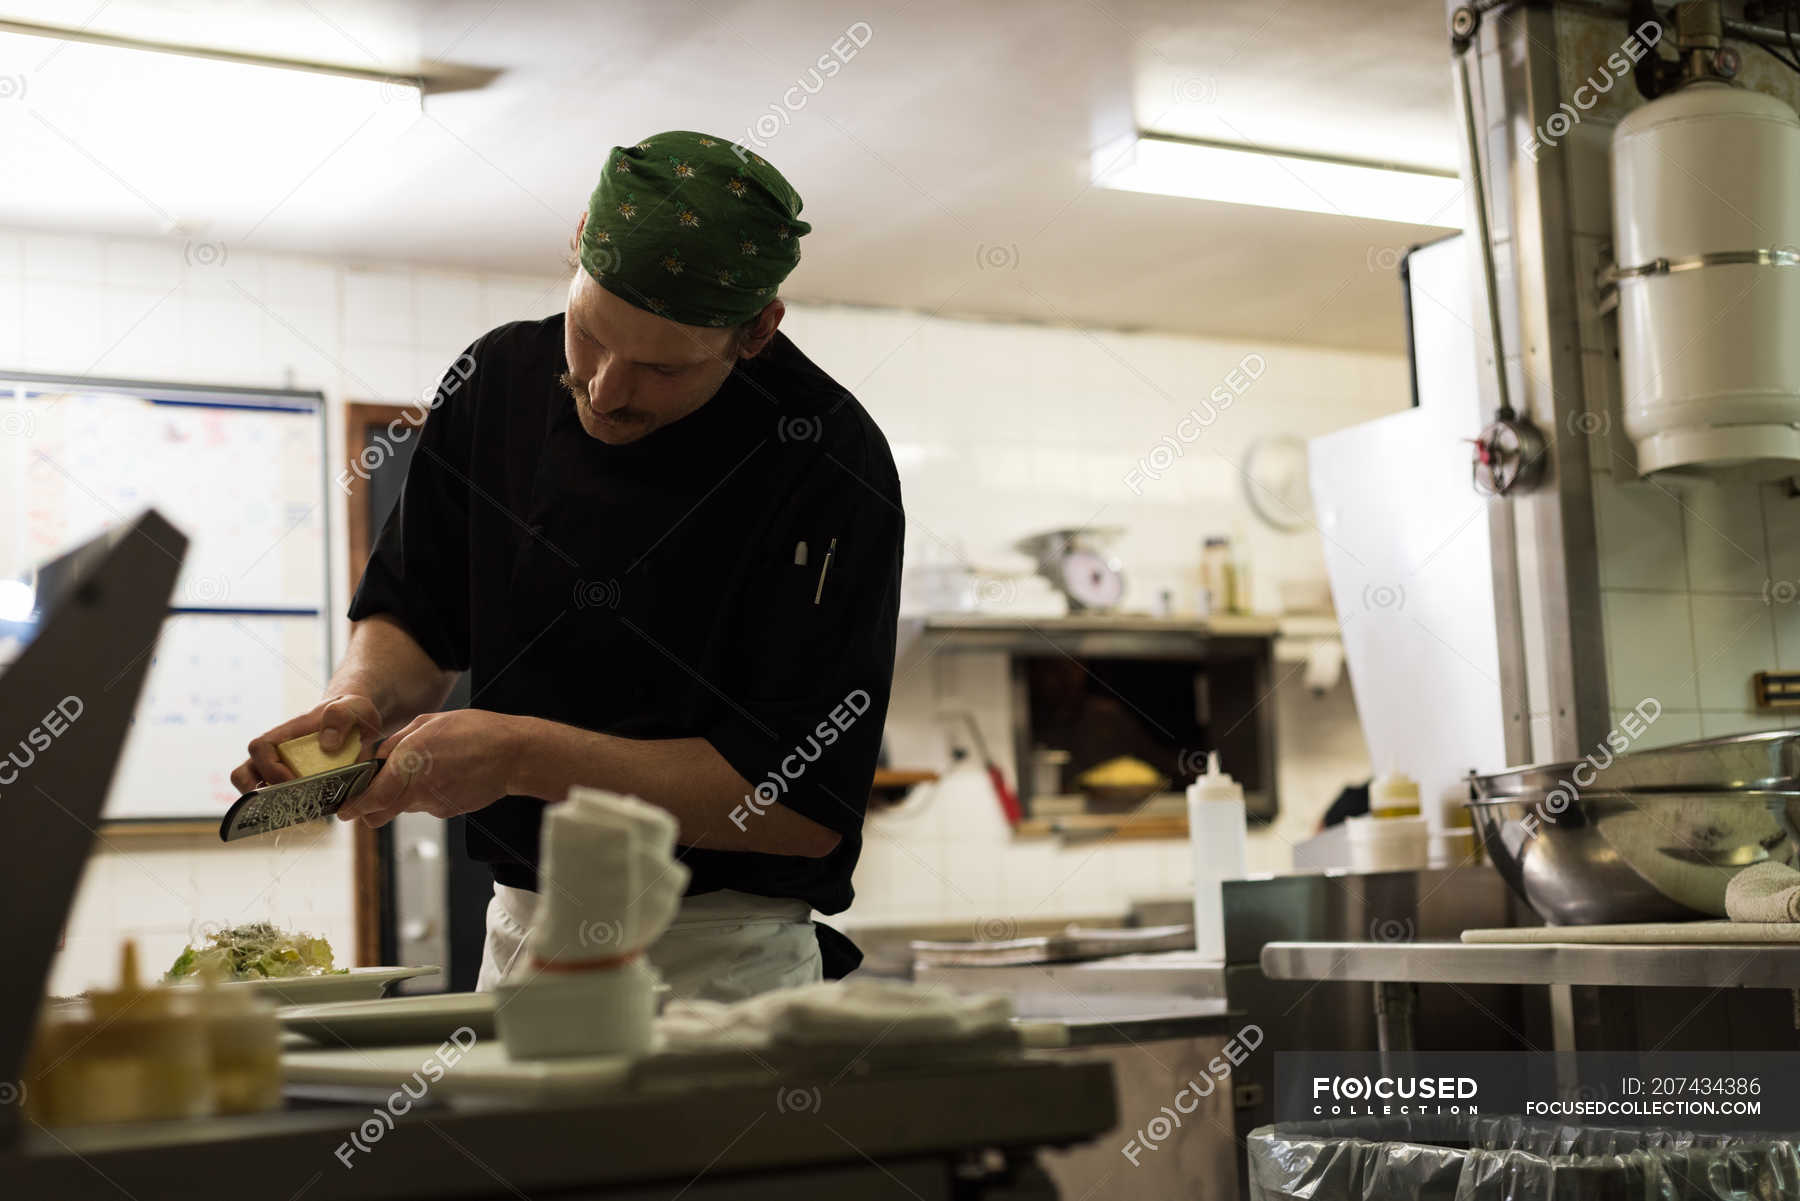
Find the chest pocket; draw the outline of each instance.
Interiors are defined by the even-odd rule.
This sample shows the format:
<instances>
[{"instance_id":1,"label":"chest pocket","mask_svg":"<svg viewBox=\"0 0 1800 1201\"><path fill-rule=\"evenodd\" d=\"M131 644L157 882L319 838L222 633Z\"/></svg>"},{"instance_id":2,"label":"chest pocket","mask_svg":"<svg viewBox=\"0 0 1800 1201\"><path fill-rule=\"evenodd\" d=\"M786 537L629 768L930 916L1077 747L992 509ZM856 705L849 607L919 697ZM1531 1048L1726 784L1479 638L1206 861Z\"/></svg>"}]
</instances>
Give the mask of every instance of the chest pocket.
<instances>
[{"instance_id":1,"label":"chest pocket","mask_svg":"<svg viewBox=\"0 0 1800 1201\"><path fill-rule=\"evenodd\" d=\"M853 581L846 564L842 536L833 551L828 521L817 521L806 540L806 561L799 564L793 542L787 542L770 557L780 557L760 574L766 585L754 590L748 602L754 610L758 644L764 649L756 655L754 676L745 682L747 695L764 698L782 698L809 693L816 684L821 665L830 663L838 648L846 600Z\"/></svg>"}]
</instances>

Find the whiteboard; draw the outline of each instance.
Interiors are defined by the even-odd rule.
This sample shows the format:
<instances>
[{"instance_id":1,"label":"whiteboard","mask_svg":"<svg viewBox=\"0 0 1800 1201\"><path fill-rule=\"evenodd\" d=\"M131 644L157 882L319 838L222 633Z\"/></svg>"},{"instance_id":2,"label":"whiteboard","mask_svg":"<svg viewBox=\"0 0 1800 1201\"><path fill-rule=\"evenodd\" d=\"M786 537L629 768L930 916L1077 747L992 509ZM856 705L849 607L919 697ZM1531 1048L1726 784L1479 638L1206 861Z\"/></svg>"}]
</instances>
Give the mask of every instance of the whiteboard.
<instances>
[{"instance_id":1,"label":"whiteboard","mask_svg":"<svg viewBox=\"0 0 1800 1201\"><path fill-rule=\"evenodd\" d=\"M189 537L189 547L151 663L148 678L106 806L108 820L216 818L236 795L227 778L250 738L316 703L329 673L327 498L322 398L315 394L0 376L0 577L31 582L34 566L153 505Z\"/></svg>"}]
</instances>

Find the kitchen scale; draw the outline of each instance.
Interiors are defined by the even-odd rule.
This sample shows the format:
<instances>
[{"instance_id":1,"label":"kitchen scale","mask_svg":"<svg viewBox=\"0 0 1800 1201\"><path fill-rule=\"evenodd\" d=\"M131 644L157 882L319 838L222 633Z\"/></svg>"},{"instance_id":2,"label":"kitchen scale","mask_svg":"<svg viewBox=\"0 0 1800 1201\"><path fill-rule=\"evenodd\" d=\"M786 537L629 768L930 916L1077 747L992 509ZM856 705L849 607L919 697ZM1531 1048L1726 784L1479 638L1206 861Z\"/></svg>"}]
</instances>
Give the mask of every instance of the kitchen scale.
<instances>
[{"instance_id":1,"label":"kitchen scale","mask_svg":"<svg viewBox=\"0 0 1800 1201\"><path fill-rule=\"evenodd\" d=\"M1015 543L1015 550L1033 559L1040 574L1068 599L1070 612L1109 612L1117 609L1123 600L1125 581L1120 563L1110 554L1110 546L1124 531L1118 527L1071 527L1031 535Z\"/></svg>"}]
</instances>

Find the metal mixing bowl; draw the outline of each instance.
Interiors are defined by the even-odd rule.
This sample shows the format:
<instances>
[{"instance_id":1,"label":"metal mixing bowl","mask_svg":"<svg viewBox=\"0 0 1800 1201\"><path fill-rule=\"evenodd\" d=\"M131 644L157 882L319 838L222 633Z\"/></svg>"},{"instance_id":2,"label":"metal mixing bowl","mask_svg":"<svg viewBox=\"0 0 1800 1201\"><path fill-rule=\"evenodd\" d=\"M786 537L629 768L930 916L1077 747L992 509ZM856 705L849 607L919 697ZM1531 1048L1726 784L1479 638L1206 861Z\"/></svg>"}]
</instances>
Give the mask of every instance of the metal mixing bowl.
<instances>
[{"instance_id":1,"label":"metal mixing bowl","mask_svg":"<svg viewBox=\"0 0 1800 1201\"><path fill-rule=\"evenodd\" d=\"M1768 860L1793 864L1800 853L1800 791L1587 791L1571 802L1545 792L1493 797L1466 805L1492 862L1515 891L1552 925L1572 925L1723 918L1725 885L1742 868Z\"/></svg>"}]
</instances>

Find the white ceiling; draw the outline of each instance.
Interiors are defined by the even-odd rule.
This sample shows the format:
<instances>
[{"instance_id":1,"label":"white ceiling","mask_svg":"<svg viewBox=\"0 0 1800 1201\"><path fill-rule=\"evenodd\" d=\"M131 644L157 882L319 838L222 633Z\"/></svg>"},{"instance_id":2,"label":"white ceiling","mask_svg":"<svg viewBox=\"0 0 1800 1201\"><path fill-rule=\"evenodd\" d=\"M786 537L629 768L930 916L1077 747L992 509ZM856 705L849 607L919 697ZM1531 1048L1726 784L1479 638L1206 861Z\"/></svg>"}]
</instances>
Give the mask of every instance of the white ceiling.
<instances>
[{"instance_id":1,"label":"white ceiling","mask_svg":"<svg viewBox=\"0 0 1800 1201\"><path fill-rule=\"evenodd\" d=\"M65 0L0 3L0 16L65 25L89 15L97 31L398 70L432 59L501 71L484 90L429 97L423 117L381 134L326 131L243 185L160 199L97 151L54 133L76 119L63 58L36 59L22 68L24 95L0 105L0 141L24 148L14 182L38 169L81 181L81 203L47 203L27 187L0 188L0 224L209 239L228 245L538 273L556 269L607 148L667 128L696 128L739 140L858 18L868 23L867 45L789 119L764 152L799 188L815 228L786 294L797 299L1397 351L1401 345L1396 253L1441 231L1382 222L1147 196L1089 186L1091 151L1136 127L1445 167L1456 165L1443 0L1095 0L1072 3L924 0L856 5L670 0L602 4L528 0L248 3L244 0L116 1L74 14ZM160 134L155 150L177 172L237 161L245 139L205 114ZM214 115L242 117L222 95Z\"/></svg>"}]
</instances>

